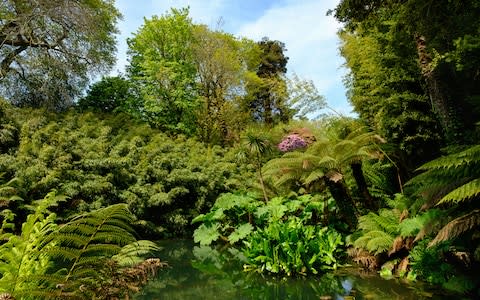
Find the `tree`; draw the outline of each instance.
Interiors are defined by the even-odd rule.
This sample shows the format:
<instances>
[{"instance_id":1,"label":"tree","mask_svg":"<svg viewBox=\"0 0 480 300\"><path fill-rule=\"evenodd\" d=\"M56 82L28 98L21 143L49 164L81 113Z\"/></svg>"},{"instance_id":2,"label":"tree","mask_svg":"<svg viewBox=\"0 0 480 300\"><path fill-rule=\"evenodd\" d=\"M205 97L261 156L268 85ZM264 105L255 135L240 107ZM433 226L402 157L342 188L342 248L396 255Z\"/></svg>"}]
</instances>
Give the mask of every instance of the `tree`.
<instances>
[{"instance_id":1,"label":"tree","mask_svg":"<svg viewBox=\"0 0 480 300\"><path fill-rule=\"evenodd\" d=\"M0 92L13 103L20 106L46 107L51 109L60 110L72 104L74 99L88 83L90 76L102 71L106 71L114 63L115 35L118 31L115 24L121 16L111 0L72 1L68 0L51 1L47 0L28 1L24 0L7 0L0 2Z\"/></svg>"},{"instance_id":2,"label":"tree","mask_svg":"<svg viewBox=\"0 0 480 300\"><path fill-rule=\"evenodd\" d=\"M468 130L472 130L475 120L479 118L475 108L479 106L472 101L478 93L478 79L470 74L479 67L469 67L469 71L465 72L453 63L466 54L473 57L480 52L480 44L470 37L477 36L480 25L478 18L480 7L476 0L462 1L425 1L413 0L405 1L391 0L387 1L369 0L360 1L354 0L342 0L335 10L335 17L346 24L346 29L351 32L355 32L374 29L379 30L387 24L393 24L396 32L405 32L415 45L418 61L419 72L422 76L426 91L431 101L433 109L440 121L446 138L451 144L468 142Z\"/></svg>"},{"instance_id":3,"label":"tree","mask_svg":"<svg viewBox=\"0 0 480 300\"><path fill-rule=\"evenodd\" d=\"M238 39L231 35L220 31L213 31L203 25L196 25L194 31L195 41L193 53L196 69L198 81L197 85L199 94L202 100L202 106L198 113L199 134L202 140L211 143L216 141L223 143L231 133L233 125L228 121L233 119L238 123L238 118L232 117L237 114L235 102L243 94L245 78L248 74L247 66L251 55L257 51L256 46L253 42L247 39Z\"/></svg>"},{"instance_id":4,"label":"tree","mask_svg":"<svg viewBox=\"0 0 480 300\"><path fill-rule=\"evenodd\" d=\"M317 113L322 109L326 107L326 102L325 97L319 94L319 93L312 80L304 80L299 77L295 74L290 78L286 79L288 96L287 100L288 106L292 109L294 114L293 117L303 119L307 118L309 113L311 115Z\"/></svg>"},{"instance_id":5,"label":"tree","mask_svg":"<svg viewBox=\"0 0 480 300\"><path fill-rule=\"evenodd\" d=\"M431 111L431 106L427 95L423 89L416 59L415 47L409 36L404 32L396 30L394 26L386 25L377 30L371 29L367 31L358 28L355 33L341 32L340 37L342 41L340 49L349 71L345 79L348 90L348 97L354 108L362 120L394 146L393 150L394 156L402 169L411 170L420 164L434 157L438 153L442 140L442 136L439 123Z\"/></svg>"},{"instance_id":6,"label":"tree","mask_svg":"<svg viewBox=\"0 0 480 300\"><path fill-rule=\"evenodd\" d=\"M287 70L286 65L289 59L283 54L286 50L284 43L277 41L272 41L265 37L258 44L261 50L260 59L258 65L253 66L256 73L257 77L247 83L247 95L244 101L244 110L248 111L254 121L262 122L269 126L273 125L280 122L286 122L291 119L293 115L293 111L286 102L288 95L286 81L284 77Z\"/></svg>"},{"instance_id":7,"label":"tree","mask_svg":"<svg viewBox=\"0 0 480 300\"><path fill-rule=\"evenodd\" d=\"M137 103L136 98L137 98L133 84L128 80L119 76L113 77L105 77L93 84L87 92L87 95L78 101L78 107L82 110L92 109L102 112L125 111L134 114L140 109L133 106Z\"/></svg>"},{"instance_id":8,"label":"tree","mask_svg":"<svg viewBox=\"0 0 480 300\"><path fill-rule=\"evenodd\" d=\"M269 201L267 194L264 177L262 170L263 160L266 155L272 151L271 143L270 143L269 138L265 133L261 131L255 130L252 128L247 130L242 138L242 146L243 150L248 157L250 157L257 172L265 203Z\"/></svg>"},{"instance_id":9,"label":"tree","mask_svg":"<svg viewBox=\"0 0 480 300\"><path fill-rule=\"evenodd\" d=\"M206 25L194 24L188 15L188 9L172 9L171 13L145 21L144 25L129 42L130 63L129 75L139 88L143 98L142 112L147 120L161 129L176 133L196 134L205 142L212 144L223 144L232 137L233 133L243 123L238 110L238 101L245 93L245 85L252 72L248 68L253 65L259 51L258 46L248 39L240 39L221 31L209 29Z\"/></svg>"},{"instance_id":10,"label":"tree","mask_svg":"<svg viewBox=\"0 0 480 300\"><path fill-rule=\"evenodd\" d=\"M128 40L130 63L128 68L129 76L139 88L143 99L143 117L154 126L167 131L175 133L194 134L196 121L195 113L200 104L196 84L196 68L193 56L194 38L194 26L188 15L188 9L172 9L170 13L165 14L160 17L154 15L151 20L146 19L144 24L132 38Z\"/></svg>"}]
</instances>

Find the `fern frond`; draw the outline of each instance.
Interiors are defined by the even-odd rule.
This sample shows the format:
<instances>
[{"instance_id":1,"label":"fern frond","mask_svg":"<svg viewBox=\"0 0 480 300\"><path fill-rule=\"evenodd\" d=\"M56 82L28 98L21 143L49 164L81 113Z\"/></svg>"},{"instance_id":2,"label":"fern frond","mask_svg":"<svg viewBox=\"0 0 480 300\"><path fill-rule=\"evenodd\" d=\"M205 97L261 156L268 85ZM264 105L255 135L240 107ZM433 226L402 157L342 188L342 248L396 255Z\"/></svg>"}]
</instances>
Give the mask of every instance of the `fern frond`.
<instances>
[{"instance_id":1,"label":"fern frond","mask_svg":"<svg viewBox=\"0 0 480 300\"><path fill-rule=\"evenodd\" d=\"M438 205L444 203L453 203L455 204L480 195L480 178L472 180L455 189L443 197L437 204Z\"/></svg>"},{"instance_id":2,"label":"fern frond","mask_svg":"<svg viewBox=\"0 0 480 300\"><path fill-rule=\"evenodd\" d=\"M117 255L112 256L112 259L116 261L119 265L123 267L128 266L132 266L141 262L145 255L154 253L160 251L162 248L158 246L158 245L151 241L145 240L141 240L134 242L124 246Z\"/></svg>"},{"instance_id":3,"label":"fern frond","mask_svg":"<svg viewBox=\"0 0 480 300\"><path fill-rule=\"evenodd\" d=\"M364 249L370 252L375 254L379 254L383 252L387 252L391 247L394 241L394 237L383 231L379 230L374 230L366 233L356 240L355 239L354 246L358 248Z\"/></svg>"},{"instance_id":4,"label":"fern frond","mask_svg":"<svg viewBox=\"0 0 480 300\"><path fill-rule=\"evenodd\" d=\"M69 264L69 269L62 282L63 285L72 286L77 286L84 278L95 278L99 275L91 273L107 259L121 252L122 246L134 242L135 239L131 225L133 220L125 204L118 204L74 217L71 221L63 225L59 228L57 233L50 236L50 240L59 246L51 250L49 254L53 257L60 258Z\"/></svg>"},{"instance_id":5,"label":"fern frond","mask_svg":"<svg viewBox=\"0 0 480 300\"><path fill-rule=\"evenodd\" d=\"M463 151L438 158L423 165L416 170L436 170L440 169L441 170L453 168L457 168L464 165L475 164L480 164L480 145L475 145Z\"/></svg>"},{"instance_id":6,"label":"fern frond","mask_svg":"<svg viewBox=\"0 0 480 300\"><path fill-rule=\"evenodd\" d=\"M325 176L324 170L318 169L309 173L307 177L304 180L305 184L309 185L310 184L319 180Z\"/></svg>"},{"instance_id":7,"label":"fern frond","mask_svg":"<svg viewBox=\"0 0 480 300\"><path fill-rule=\"evenodd\" d=\"M440 230L435 238L430 242L428 246L430 247L443 241L449 240L455 238L468 231L480 226L480 210L477 209L467 214L453 220L446 225Z\"/></svg>"}]
</instances>

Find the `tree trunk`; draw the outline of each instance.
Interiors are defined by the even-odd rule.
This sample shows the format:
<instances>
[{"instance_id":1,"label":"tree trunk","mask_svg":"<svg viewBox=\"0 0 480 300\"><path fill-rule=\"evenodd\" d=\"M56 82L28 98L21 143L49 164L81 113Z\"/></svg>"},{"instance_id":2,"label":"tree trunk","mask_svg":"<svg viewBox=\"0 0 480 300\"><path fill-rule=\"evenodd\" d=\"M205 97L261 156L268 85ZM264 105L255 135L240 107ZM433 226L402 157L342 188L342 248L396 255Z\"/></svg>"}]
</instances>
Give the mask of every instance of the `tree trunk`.
<instances>
[{"instance_id":1,"label":"tree trunk","mask_svg":"<svg viewBox=\"0 0 480 300\"><path fill-rule=\"evenodd\" d=\"M370 193L363 173L362 166L362 162L357 162L359 163L353 163L349 166L351 167L353 176L356 182L357 187L363 197L365 202L364 205L367 209L372 210L377 210L378 208L378 204L377 202Z\"/></svg>"},{"instance_id":2,"label":"tree trunk","mask_svg":"<svg viewBox=\"0 0 480 300\"><path fill-rule=\"evenodd\" d=\"M439 66L434 66L432 58L427 49L427 43L425 37L419 34L415 34L415 39L421 73L424 78L433 109L439 117L442 128L443 127L447 141L451 143L463 143L463 125L460 110L460 105L455 102L452 88L448 88L448 86L440 75ZM460 101L463 99L456 99L456 101Z\"/></svg>"},{"instance_id":3,"label":"tree trunk","mask_svg":"<svg viewBox=\"0 0 480 300\"><path fill-rule=\"evenodd\" d=\"M265 203L269 202L268 201L268 198L265 187L264 180L262 172L262 167L260 155L257 154L257 167L259 178L259 179L261 186L264 198Z\"/></svg>"},{"instance_id":4,"label":"tree trunk","mask_svg":"<svg viewBox=\"0 0 480 300\"><path fill-rule=\"evenodd\" d=\"M332 196L336 202L342 216L345 221L351 229L355 229L357 222L357 218L355 212L355 207L351 196L343 179L337 181L331 180L327 178L326 183Z\"/></svg>"}]
</instances>

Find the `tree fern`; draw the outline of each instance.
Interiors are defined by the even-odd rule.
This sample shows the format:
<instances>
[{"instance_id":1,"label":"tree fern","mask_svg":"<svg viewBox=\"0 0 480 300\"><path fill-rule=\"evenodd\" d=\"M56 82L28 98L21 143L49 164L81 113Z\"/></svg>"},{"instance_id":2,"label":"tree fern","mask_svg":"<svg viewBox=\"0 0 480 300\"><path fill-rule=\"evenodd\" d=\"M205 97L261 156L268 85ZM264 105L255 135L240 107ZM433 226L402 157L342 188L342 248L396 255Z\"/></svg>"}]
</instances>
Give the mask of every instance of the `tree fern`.
<instances>
[{"instance_id":1,"label":"tree fern","mask_svg":"<svg viewBox=\"0 0 480 300\"><path fill-rule=\"evenodd\" d=\"M418 192L426 197L429 202L441 204L455 204L461 201L474 198L480 194L480 145L476 145L460 152L441 157L422 165L418 170L425 172L413 178L408 184L411 185L419 185Z\"/></svg>"},{"instance_id":2,"label":"tree fern","mask_svg":"<svg viewBox=\"0 0 480 300\"><path fill-rule=\"evenodd\" d=\"M441 157L425 164L419 168L423 173L412 179L409 183L411 185L419 185L418 191L427 198L427 203L431 203L439 205L450 205L456 218L444 226L437 234L431 245L453 238L457 237L465 232L479 227L480 221L478 209L471 211L471 207L478 208L478 204L472 200L478 200L480 193L480 145L476 145L462 151Z\"/></svg>"},{"instance_id":3,"label":"tree fern","mask_svg":"<svg viewBox=\"0 0 480 300\"><path fill-rule=\"evenodd\" d=\"M448 203L456 203L470 199L474 198L480 194L480 178L476 178L464 184L450 192L441 199L437 204Z\"/></svg>"},{"instance_id":4,"label":"tree fern","mask_svg":"<svg viewBox=\"0 0 480 300\"><path fill-rule=\"evenodd\" d=\"M476 208L476 210L455 219L451 221L446 225L439 231L434 239L429 243L429 247L439 243L443 241L449 240L458 237L464 233L480 226L480 210Z\"/></svg>"},{"instance_id":5,"label":"tree fern","mask_svg":"<svg viewBox=\"0 0 480 300\"><path fill-rule=\"evenodd\" d=\"M381 230L373 230L367 232L364 234L353 243L354 247L362 249L365 249L371 253L378 254L388 251L391 248L394 241L394 236L385 232Z\"/></svg>"}]
</instances>

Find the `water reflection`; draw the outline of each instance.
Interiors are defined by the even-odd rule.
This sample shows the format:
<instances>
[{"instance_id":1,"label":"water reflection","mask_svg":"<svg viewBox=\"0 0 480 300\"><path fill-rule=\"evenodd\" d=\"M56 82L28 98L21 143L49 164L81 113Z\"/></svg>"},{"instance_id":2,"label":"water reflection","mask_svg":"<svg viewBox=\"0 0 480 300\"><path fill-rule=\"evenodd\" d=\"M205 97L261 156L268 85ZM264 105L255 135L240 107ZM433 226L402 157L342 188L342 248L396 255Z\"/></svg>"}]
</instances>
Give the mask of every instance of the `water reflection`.
<instances>
[{"instance_id":1,"label":"water reflection","mask_svg":"<svg viewBox=\"0 0 480 300\"><path fill-rule=\"evenodd\" d=\"M135 299L173 299L317 299L442 299L442 297L432 294L419 285L411 286L392 280L385 280L374 274L365 273L355 269L343 269L338 272L318 276L295 278L283 278L273 277L251 272L244 272L242 267L246 260L242 253L235 249L220 249L196 246L190 241L164 241L160 243L163 248L160 258L169 262L170 268L162 270L156 279L151 281Z\"/></svg>"}]
</instances>

